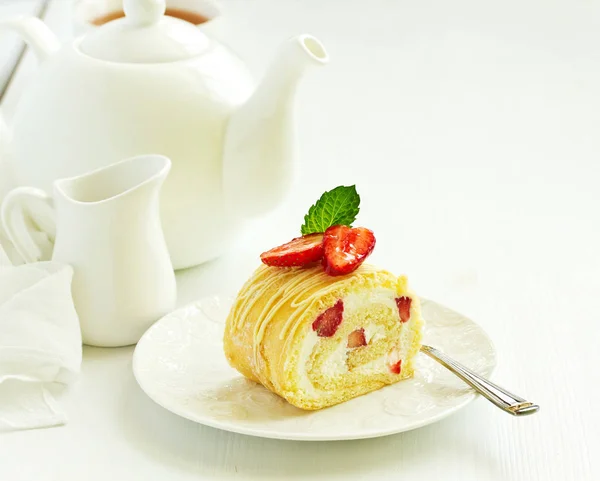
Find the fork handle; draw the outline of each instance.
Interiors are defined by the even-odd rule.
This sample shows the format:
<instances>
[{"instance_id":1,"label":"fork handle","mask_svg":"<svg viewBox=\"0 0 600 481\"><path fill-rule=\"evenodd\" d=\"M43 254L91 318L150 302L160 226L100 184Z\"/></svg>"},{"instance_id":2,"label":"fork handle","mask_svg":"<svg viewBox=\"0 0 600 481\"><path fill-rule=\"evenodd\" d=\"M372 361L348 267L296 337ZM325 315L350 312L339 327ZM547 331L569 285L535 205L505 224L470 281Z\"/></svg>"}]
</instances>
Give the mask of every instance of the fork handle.
<instances>
[{"instance_id":1,"label":"fork handle","mask_svg":"<svg viewBox=\"0 0 600 481\"><path fill-rule=\"evenodd\" d=\"M539 406L516 395L482 377L451 358L436 348L426 345L422 345L420 350L427 355L445 367L465 382L476 391L501 409L515 416L521 416L535 413L539 410Z\"/></svg>"}]
</instances>

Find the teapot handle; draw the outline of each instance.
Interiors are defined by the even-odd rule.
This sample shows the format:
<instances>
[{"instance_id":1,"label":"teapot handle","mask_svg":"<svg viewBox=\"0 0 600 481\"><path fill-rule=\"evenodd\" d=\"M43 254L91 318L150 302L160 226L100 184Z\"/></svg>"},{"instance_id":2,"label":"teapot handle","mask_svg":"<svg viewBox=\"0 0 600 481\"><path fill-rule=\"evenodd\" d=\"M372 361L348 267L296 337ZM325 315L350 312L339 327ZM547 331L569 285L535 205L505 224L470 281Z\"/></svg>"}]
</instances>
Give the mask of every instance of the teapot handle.
<instances>
[{"instance_id":1,"label":"teapot handle","mask_svg":"<svg viewBox=\"0 0 600 481\"><path fill-rule=\"evenodd\" d=\"M19 187L10 191L5 198L0 208L0 220L8 238L21 258L26 263L30 263L49 260L48 248L41 247L45 238L53 243L56 232L55 212L52 198L40 189L29 187ZM32 199L40 208L31 209ZM35 237L39 237L39 241L35 241Z\"/></svg>"},{"instance_id":2,"label":"teapot handle","mask_svg":"<svg viewBox=\"0 0 600 481\"><path fill-rule=\"evenodd\" d=\"M0 29L9 29L14 31L20 35L23 39L33 50L38 60L43 61L60 49L60 44L59 40L49 27L37 17L29 16L17 16L0 20Z\"/></svg>"}]
</instances>

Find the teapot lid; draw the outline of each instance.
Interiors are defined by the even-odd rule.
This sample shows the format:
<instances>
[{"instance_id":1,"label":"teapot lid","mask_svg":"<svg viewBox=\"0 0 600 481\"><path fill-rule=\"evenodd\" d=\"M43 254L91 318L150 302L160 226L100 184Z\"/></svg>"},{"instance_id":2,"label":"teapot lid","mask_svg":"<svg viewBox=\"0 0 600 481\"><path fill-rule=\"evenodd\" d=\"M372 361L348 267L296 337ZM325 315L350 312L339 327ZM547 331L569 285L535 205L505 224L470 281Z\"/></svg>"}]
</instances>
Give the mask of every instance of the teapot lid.
<instances>
[{"instance_id":1,"label":"teapot lid","mask_svg":"<svg viewBox=\"0 0 600 481\"><path fill-rule=\"evenodd\" d=\"M125 17L109 22L84 37L80 47L83 53L95 58L108 61L124 63L159 63L170 62L187 59L198 55L208 47L209 39L197 27L186 21L164 15L166 10L166 0L123 0L123 8Z\"/></svg>"}]
</instances>

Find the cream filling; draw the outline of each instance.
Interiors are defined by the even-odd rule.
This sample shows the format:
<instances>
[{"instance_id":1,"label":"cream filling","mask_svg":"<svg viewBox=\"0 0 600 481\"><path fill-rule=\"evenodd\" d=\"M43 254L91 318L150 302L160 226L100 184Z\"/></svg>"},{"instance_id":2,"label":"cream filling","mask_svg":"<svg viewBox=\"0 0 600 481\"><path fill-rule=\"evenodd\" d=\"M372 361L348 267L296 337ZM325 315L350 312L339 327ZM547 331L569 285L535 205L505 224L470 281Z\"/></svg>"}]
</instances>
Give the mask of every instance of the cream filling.
<instances>
[{"instance_id":1,"label":"cream filling","mask_svg":"<svg viewBox=\"0 0 600 481\"><path fill-rule=\"evenodd\" d=\"M364 326L365 340L367 344L378 341L379 340L385 338L385 330L383 326L374 324L369 324L366 326Z\"/></svg>"},{"instance_id":2,"label":"cream filling","mask_svg":"<svg viewBox=\"0 0 600 481\"><path fill-rule=\"evenodd\" d=\"M368 291L361 291L357 293L352 293L348 295L343 299L344 305L344 311L353 312L375 303L386 305L393 309L398 309L395 301L396 291L393 289L379 287Z\"/></svg>"},{"instance_id":3,"label":"cream filling","mask_svg":"<svg viewBox=\"0 0 600 481\"><path fill-rule=\"evenodd\" d=\"M349 294L343 298L344 306L344 313L353 313L375 303L386 305L397 312L397 306L395 300L397 294L394 289L378 288L372 290ZM298 386L306 393L316 397L322 391L315 388L309 378L306 369L307 363L319 339L317 333L312 330L312 324L308 324L306 336L302 345L297 364L297 372ZM341 342L334 352L325 362L323 366L323 374L328 377L333 377L342 375L348 371L346 360L349 349L345 342ZM387 371L389 361L388 354L357 368L358 372L365 373L373 373ZM410 335L412 318L401 328L399 359L405 360L411 343ZM363 327L367 344L376 341L385 337L385 330L384 326L371 323Z\"/></svg>"},{"instance_id":4,"label":"cream filling","mask_svg":"<svg viewBox=\"0 0 600 481\"><path fill-rule=\"evenodd\" d=\"M413 319L412 317L405 323L403 323L400 333L399 350L391 355L385 355L371 361L356 368L355 371L361 373L374 373L381 372L388 369L388 366L400 360L404 361L407 357L412 343L412 327Z\"/></svg>"},{"instance_id":5,"label":"cream filling","mask_svg":"<svg viewBox=\"0 0 600 481\"><path fill-rule=\"evenodd\" d=\"M348 370L346 362L348 349L345 342L339 345L333 353L333 354L328 357L323 364L321 370L324 376L329 377L333 377L341 375L348 372Z\"/></svg>"},{"instance_id":6,"label":"cream filling","mask_svg":"<svg viewBox=\"0 0 600 481\"><path fill-rule=\"evenodd\" d=\"M310 395L315 396L318 392L308 377L308 374L306 369L307 363L319 338L316 332L312 330L312 325L309 323L308 331L303 343L297 364L297 376L299 388Z\"/></svg>"}]
</instances>

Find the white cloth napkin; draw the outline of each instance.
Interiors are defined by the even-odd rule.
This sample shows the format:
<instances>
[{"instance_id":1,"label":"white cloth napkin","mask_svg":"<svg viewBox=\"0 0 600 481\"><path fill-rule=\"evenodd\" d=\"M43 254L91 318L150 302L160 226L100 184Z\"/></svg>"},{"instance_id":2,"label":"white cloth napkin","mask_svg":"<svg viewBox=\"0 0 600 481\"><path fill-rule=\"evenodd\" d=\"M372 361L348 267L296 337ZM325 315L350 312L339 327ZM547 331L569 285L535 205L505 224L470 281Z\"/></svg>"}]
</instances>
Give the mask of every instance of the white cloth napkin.
<instances>
[{"instance_id":1,"label":"white cloth napkin","mask_svg":"<svg viewBox=\"0 0 600 481\"><path fill-rule=\"evenodd\" d=\"M66 414L60 409L57 398L66 387L75 380L80 370L82 358L82 344L78 318L71 295L71 284L73 271L71 266L55 262L43 262L13 266L0 245L0 431L37 428L60 425L67 422Z\"/></svg>"}]
</instances>

